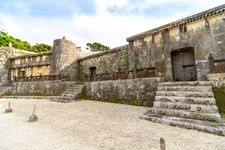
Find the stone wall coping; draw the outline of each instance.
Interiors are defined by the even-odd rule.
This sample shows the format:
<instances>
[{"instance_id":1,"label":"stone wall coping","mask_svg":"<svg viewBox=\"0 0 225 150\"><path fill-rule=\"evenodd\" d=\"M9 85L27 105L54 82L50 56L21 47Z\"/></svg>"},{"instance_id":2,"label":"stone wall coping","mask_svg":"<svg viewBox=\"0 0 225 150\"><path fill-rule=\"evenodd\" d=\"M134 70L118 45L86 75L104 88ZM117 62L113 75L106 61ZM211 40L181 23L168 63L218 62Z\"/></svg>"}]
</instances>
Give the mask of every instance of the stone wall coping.
<instances>
[{"instance_id":1,"label":"stone wall coping","mask_svg":"<svg viewBox=\"0 0 225 150\"><path fill-rule=\"evenodd\" d=\"M82 58L78 59L78 63L79 62L89 59L93 58L98 57L112 53L117 53L115 52L121 51L127 49L128 49L128 45L124 45L119 47L118 47L105 51L90 55L87 56Z\"/></svg>"},{"instance_id":2,"label":"stone wall coping","mask_svg":"<svg viewBox=\"0 0 225 150\"><path fill-rule=\"evenodd\" d=\"M50 64L50 62L46 61L42 62L34 62L22 64L15 64L11 66L11 69L20 68L34 67L39 66L49 66Z\"/></svg>"},{"instance_id":3,"label":"stone wall coping","mask_svg":"<svg viewBox=\"0 0 225 150\"><path fill-rule=\"evenodd\" d=\"M32 57L36 57L46 55L50 55L53 53L51 52L43 52L45 53L32 54L20 56L12 57L8 58L11 60L20 59Z\"/></svg>"},{"instance_id":4,"label":"stone wall coping","mask_svg":"<svg viewBox=\"0 0 225 150\"><path fill-rule=\"evenodd\" d=\"M26 53L32 54L36 54L38 53L26 50L19 49L12 47L13 48L2 46L0 46L0 49L9 49L13 51L23 52Z\"/></svg>"},{"instance_id":5,"label":"stone wall coping","mask_svg":"<svg viewBox=\"0 0 225 150\"><path fill-rule=\"evenodd\" d=\"M134 41L136 39L143 38L149 35L154 35L156 33L164 31L164 30L173 28L190 22L195 22L193 21L199 20L206 17L215 15L225 11L225 4L219 6L208 10L190 16L173 22L169 23L159 27L146 31L127 38L127 41L130 42Z\"/></svg>"},{"instance_id":6,"label":"stone wall coping","mask_svg":"<svg viewBox=\"0 0 225 150\"><path fill-rule=\"evenodd\" d=\"M140 78L126 79L111 80L97 81L85 81L84 84L86 83L99 82L115 82L126 81L137 80L135 81L140 80L140 81L143 80L155 80L160 82L162 79L161 77L151 77L147 78Z\"/></svg>"}]
</instances>

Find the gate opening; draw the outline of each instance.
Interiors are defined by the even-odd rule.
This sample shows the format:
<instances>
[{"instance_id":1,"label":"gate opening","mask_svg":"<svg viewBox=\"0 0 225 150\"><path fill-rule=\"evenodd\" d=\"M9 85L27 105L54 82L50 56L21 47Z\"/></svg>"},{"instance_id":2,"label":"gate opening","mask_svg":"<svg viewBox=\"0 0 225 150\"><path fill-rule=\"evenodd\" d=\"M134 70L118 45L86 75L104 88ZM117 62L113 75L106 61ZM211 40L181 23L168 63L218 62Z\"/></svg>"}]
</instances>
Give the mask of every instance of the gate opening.
<instances>
[{"instance_id":1,"label":"gate opening","mask_svg":"<svg viewBox=\"0 0 225 150\"><path fill-rule=\"evenodd\" d=\"M175 81L193 81L197 80L196 67L195 63L195 59L194 48L190 47L185 47L187 48L184 48L177 50L171 52L172 64L173 73L173 77Z\"/></svg>"}]
</instances>

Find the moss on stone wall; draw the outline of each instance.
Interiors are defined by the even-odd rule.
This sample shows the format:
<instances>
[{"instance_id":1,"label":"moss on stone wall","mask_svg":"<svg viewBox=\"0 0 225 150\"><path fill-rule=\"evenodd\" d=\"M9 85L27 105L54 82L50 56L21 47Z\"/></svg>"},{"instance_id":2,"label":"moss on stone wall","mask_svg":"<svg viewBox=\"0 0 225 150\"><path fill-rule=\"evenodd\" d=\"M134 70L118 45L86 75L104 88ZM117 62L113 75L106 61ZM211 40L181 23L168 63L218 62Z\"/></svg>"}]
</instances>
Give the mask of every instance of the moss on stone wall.
<instances>
[{"instance_id":1,"label":"moss on stone wall","mask_svg":"<svg viewBox=\"0 0 225 150\"><path fill-rule=\"evenodd\" d=\"M75 81L79 84L83 84L84 80L84 75L85 77L84 72L84 70L82 65L78 64L75 69L76 70L75 73Z\"/></svg>"},{"instance_id":2,"label":"moss on stone wall","mask_svg":"<svg viewBox=\"0 0 225 150\"><path fill-rule=\"evenodd\" d=\"M7 91L5 92L0 96L11 96L12 94L12 92L11 91Z\"/></svg>"},{"instance_id":3,"label":"moss on stone wall","mask_svg":"<svg viewBox=\"0 0 225 150\"><path fill-rule=\"evenodd\" d=\"M119 51L116 56L118 63L118 68L123 69L127 69L129 67L129 63L128 52L123 50L121 51Z\"/></svg>"},{"instance_id":4,"label":"moss on stone wall","mask_svg":"<svg viewBox=\"0 0 225 150\"><path fill-rule=\"evenodd\" d=\"M213 87L213 91L216 101L216 103L218 107L219 111L221 115L221 116L225 117L225 86L220 86L222 87Z\"/></svg>"},{"instance_id":5,"label":"moss on stone wall","mask_svg":"<svg viewBox=\"0 0 225 150\"><path fill-rule=\"evenodd\" d=\"M94 99L92 96L88 95L87 91L84 87L81 92L82 93L80 93L74 98L77 99L83 99L90 100Z\"/></svg>"},{"instance_id":6,"label":"moss on stone wall","mask_svg":"<svg viewBox=\"0 0 225 150\"><path fill-rule=\"evenodd\" d=\"M152 107L153 105L153 103L154 99L149 99L139 100L135 97L133 96L129 96L125 98L122 98L115 94L110 94L106 93L102 94L105 96L100 97L96 97L90 96L85 88L84 88L81 93L77 95L75 99L82 99L91 100L107 102L114 103L125 104L139 106L145 106Z\"/></svg>"}]
</instances>

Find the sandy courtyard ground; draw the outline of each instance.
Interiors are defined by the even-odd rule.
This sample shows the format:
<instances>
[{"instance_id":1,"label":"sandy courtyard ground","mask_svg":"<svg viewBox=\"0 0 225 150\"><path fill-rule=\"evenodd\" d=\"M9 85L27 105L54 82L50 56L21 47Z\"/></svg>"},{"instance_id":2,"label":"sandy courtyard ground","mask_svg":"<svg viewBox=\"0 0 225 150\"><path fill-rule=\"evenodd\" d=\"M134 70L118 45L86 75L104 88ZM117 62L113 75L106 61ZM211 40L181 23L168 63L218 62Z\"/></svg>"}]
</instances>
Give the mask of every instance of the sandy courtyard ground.
<instances>
[{"instance_id":1,"label":"sandy courtyard ground","mask_svg":"<svg viewBox=\"0 0 225 150\"><path fill-rule=\"evenodd\" d=\"M225 137L218 136L206 133L158 124L144 120L140 120L139 116L149 109L149 108L100 102L84 100L66 104L54 102L47 100L16 100L0 99L0 150L81 150L132 150L146 150L155 149L159 150L159 141L160 137L165 138L166 144L166 149L171 150L182 150L186 149L191 150L193 149L212 150L216 149L225 150ZM39 118L38 122L31 123L27 123L28 117L31 113L33 108L33 104L37 104L37 114ZM9 114L5 114L4 111L7 106L8 101L10 101L14 112Z\"/></svg>"}]
</instances>

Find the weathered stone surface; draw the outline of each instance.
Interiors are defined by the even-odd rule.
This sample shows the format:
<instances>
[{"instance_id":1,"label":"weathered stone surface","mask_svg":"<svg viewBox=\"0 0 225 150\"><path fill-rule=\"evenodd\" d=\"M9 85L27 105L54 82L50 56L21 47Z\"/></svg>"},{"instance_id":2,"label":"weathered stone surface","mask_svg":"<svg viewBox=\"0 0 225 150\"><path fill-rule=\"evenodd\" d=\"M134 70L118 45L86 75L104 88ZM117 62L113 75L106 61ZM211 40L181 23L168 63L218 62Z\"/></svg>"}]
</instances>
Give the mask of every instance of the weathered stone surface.
<instances>
[{"instance_id":1,"label":"weathered stone surface","mask_svg":"<svg viewBox=\"0 0 225 150\"><path fill-rule=\"evenodd\" d=\"M221 80L221 81L225 79L225 73L212 73L214 74L209 74L207 75L207 79L211 81L216 81Z\"/></svg>"},{"instance_id":2,"label":"weathered stone surface","mask_svg":"<svg viewBox=\"0 0 225 150\"><path fill-rule=\"evenodd\" d=\"M167 65L164 71L164 77L171 79L173 78L172 69L171 52L181 50L182 48L186 48L190 47L194 48L195 56L195 60L197 75L198 80L203 80L209 72L209 64L207 58L211 52L217 58L225 58L225 53L224 49L225 45L224 36L224 21L223 17L225 13L224 12L214 13L215 15L208 17L204 14L207 12L197 14L171 23L127 38L130 46L129 55L129 67L130 69L150 67L155 65L158 62L165 61ZM219 12L215 10L217 9L219 10L224 8L224 4L218 8L207 10L210 12ZM195 18L195 21L192 19Z\"/></svg>"},{"instance_id":3,"label":"weathered stone surface","mask_svg":"<svg viewBox=\"0 0 225 150\"><path fill-rule=\"evenodd\" d=\"M187 118L199 120L205 120L215 122L221 122L221 120L220 116L218 112L216 113L201 113L196 111L196 112L184 110L167 109L159 108L153 107L155 108L150 109L149 112L150 113L164 115L168 116L172 116L184 118Z\"/></svg>"},{"instance_id":4,"label":"weathered stone surface","mask_svg":"<svg viewBox=\"0 0 225 150\"><path fill-rule=\"evenodd\" d=\"M19 56L29 54L35 54L32 52L20 50L14 48L6 47L0 47L0 87L3 84L7 84L8 82L8 76L9 64L8 59L11 57Z\"/></svg>"},{"instance_id":5,"label":"weathered stone surface","mask_svg":"<svg viewBox=\"0 0 225 150\"><path fill-rule=\"evenodd\" d=\"M200 92L210 92L212 91L212 87L210 86L160 86L159 85L158 90L163 91L182 91L180 90L185 91Z\"/></svg>"},{"instance_id":6,"label":"weathered stone surface","mask_svg":"<svg viewBox=\"0 0 225 150\"><path fill-rule=\"evenodd\" d=\"M194 129L200 131L206 132L219 135L225 136L225 124L219 123L215 123L207 121L202 121L193 119L189 119L177 117L172 117L163 115L147 114L147 113L139 117L142 119L143 119L158 123L165 124L173 126L176 126L189 129Z\"/></svg>"},{"instance_id":7,"label":"weathered stone surface","mask_svg":"<svg viewBox=\"0 0 225 150\"><path fill-rule=\"evenodd\" d=\"M89 75L89 68L92 67L96 67L96 74L112 73L117 72L119 71L117 70L129 70L128 61L129 63L128 56L128 49L127 45L119 47L118 47L105 52L98 53L94 55L90 56L86 57L88 58L83 58L80 60L80 64L82 67L85 75Z\"/></svg>"},{"instance_id":8,"label":"weathered stone surface","mask_svg":"<svg viewBox=\"0 0 225 150\"><path fill-rule=\"evenodd\" d=\"M84 87L84 85L79 85L73 84L75 85L71 85L68 87L67 88L65 91L63 91L57 99L52 99L53 101L60 102L65 102L63 103L74 101L76 96L81 93Z\"/></svg>"},{"instance_id":9,"label":"weathered stone surface","mask_svg":"<svg viewBox=\"0 0 225 150\"><path fill-rule=\"evenodd\" d=\"M157 86L160 79L158 78L141 78L139 79L116 80L104 81L89 82L85 82L85 86L87 91L89 95L98 100L102 100L106 99L110 100L111 98L113 102L114 97L115 98L123 100L123 103L141 105L148 106L152 106L156 92Z\"/></svg>"},{"instance_id":10,"label":"weathered stone surface","mask_svg":"<svg viewBox=\"0 0 225 150\"><path fill-rule=\"evenodd\" d=\"M190 97L176 96L156 96L155 99L155 101L168 102L174 102L172 103L181 102L188 104L202 104L211 105L215 105L215 103L216 103L214 98L207 98L203 97L203 98Z\"/></svg>"},{"instance_id":11,"label":"weathered stone surface","mask_svg":"<svg viewBox=\"0 0 225 150\"><path fill-rule=\"evenodd\" d=\"M204 97L209 98L207 97L212 97L214 96L212 92L191 92L187 91L189 92L183 91L157 91L156 94L158 96L174 96L189 97Z\"/></svg>"},{"instance_id":12,"label":"weathered stone surface","mask_svg":"<svg viewBox=\"0 0 225 150\"><path fill-rule=\"evenodd\" d=\"M23 82L14 82L13 85L14 89L13 87L12 93L16 95L28 95L32 96L45 95L49 96L50 95L60 95L65 89L71 85L76 84L75 82L63 82L59 80L55 80L51 81L45 80L47 81L41 81Z\"/></svg>"},{"instance_id":13,"label":"weathered stone surface","mask_svg":"<svg viewBox=\"0 0 225 150\"><path fill-rule=\"evenodd\" d=\"M178 109L179 110L187 110L195 112L205 112L214 113L218 112L218 109L216 105L212 105L198 104L187 104L183 102L177 102L175 103L171 102L167 102L155 101L154 104L154 108L172 109L174 110Z\"/></svg>"},{"instance_id":14,"label":"weathered stone surface","mask_svg":"<svg viewBox=\"0 0 225 150\"><path fill-rule=\"evenodd\" d=\"M191 129L196 129L202 131L208 131L206 132L222 135L224 135L225 125L221 124L221 118L218 112L218 107L216 106L214 96L212 92L212 87L210 86L211 82L166 82L162 83L159 83L157 90L155 99L153 107L140 118L148 120L155 122L177 126L186 128Z\"/></svg>"}]
</instances>

